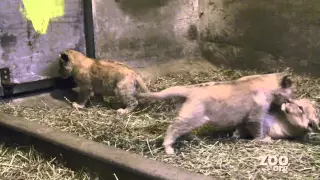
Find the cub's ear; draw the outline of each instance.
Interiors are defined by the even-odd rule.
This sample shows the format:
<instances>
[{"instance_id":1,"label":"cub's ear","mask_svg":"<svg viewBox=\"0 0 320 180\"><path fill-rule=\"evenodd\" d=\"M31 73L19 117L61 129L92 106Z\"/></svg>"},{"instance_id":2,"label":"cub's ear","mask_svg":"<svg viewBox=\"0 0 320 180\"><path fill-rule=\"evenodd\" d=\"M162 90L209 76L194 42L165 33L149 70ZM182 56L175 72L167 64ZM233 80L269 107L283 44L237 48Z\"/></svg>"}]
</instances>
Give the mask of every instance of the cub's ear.
<instances>
[{"instance_id":1,"label":"cub's ear","mask_svg":"<svg viewBox=\"0 0 320 180\"><path fill-rule=\"evenodd\" d=\"M61 60L65 63L68 63L69 62L69 58L68 55L63 52L64 53L60 53L59 56Z\"/></svg>"},{"instance_id":2,"label":"cub's ear","mask_svg":"<svg viewBox=\"0 0 320 180\"><path fill-rule=\"evenodd\" d=\"M292 78L291 80L290 75L287 75L283 77L281 81L281 87L284 88L291 88L293 83Z\"/></svg>"},{"instance_id":3,"label":"cub's ear","mask_svg":"<svg viewBox=\"0 0 320 180\"><path fill-rule=\"evenodd\" d=\"M285 103L284 102L281 106L281 111L282 111L287 114L291 113L290 109L288 107L287 109L287 104Z\"/></svg>"}]
</instances>

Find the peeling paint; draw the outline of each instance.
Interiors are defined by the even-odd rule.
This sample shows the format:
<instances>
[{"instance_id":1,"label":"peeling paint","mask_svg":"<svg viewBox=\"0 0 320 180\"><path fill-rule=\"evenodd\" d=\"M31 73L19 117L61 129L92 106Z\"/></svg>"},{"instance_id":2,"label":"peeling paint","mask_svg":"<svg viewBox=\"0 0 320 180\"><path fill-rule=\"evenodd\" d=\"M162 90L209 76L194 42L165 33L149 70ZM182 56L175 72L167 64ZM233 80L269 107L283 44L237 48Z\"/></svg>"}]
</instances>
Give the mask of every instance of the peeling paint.
<instances>
[{"instance_id":1,"label":"peeling paint","mask_svg":"<svg viewBox=\"0 0 320 180\"><path fill-rule=\"evenodd\" d=\"M49 78L54 78L58 76L56 69L58 68L57 58L57 54L63 50L76 47L81 52L86 53L85 48L84 23L83 10L83 0L54 0L42 0L44 3L34 0L0 0L0 66L9 68L11 72L10 76L12 83L24 83L37 81ZM37 25L42 19L35 15L42 16L44 12L43 9L49 13L43 15L51 18L47 23ZM57 11L52 13L52 6L61 7ZM63 10L65 12L64 16L58 18L52 19L55 16L63 14ZM35 14L32 8L39 11ZM46 33L41 35L39 31ZM50 10L52 16L50 16Z\"/></svg>"},{"instance_id":2,"label":"peeling paint","mask_svg":"<svg viewBox=\"0 0 320 180\"><path fill-rule=\"evenodd\" d=\"M20 7L20 11L24 16L27 19L31 21L34 28L36 32L42 34L46 34L49 23L51 19L63 16L64 14L64 7L65 5L64 0L23 0L24 10L21 5Z\"/></svg>"}]
</instances>

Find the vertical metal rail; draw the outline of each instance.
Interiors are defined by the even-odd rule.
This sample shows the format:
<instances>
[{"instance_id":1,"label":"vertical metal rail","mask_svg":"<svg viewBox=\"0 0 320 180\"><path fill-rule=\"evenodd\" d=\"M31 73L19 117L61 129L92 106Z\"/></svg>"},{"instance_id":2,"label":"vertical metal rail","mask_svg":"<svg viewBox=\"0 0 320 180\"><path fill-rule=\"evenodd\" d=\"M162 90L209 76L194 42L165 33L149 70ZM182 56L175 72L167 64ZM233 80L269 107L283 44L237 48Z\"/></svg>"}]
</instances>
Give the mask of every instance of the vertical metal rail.
<instances>
[{"instance_id":1,"label":"vertical metal rail","mask_svg":"<svg viewBox=\"0 0 320 180\"><path fill-rule=\"evenodd\" d=\"M87 56L91 58L95 58L95 50L94 31L93 19L92 4L92 0L83 0L83 4L84 20L84 30L86 46L86 52Z\"/></svg>"}]
</instances>

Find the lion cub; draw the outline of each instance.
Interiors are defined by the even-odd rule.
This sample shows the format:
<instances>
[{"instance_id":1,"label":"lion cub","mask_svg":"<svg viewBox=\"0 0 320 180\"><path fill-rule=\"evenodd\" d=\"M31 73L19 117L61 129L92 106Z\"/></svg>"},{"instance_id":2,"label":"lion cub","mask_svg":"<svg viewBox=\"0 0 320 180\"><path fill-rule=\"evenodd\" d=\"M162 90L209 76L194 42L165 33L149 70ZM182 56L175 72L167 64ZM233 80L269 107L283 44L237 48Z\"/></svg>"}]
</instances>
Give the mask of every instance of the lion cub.
<instances>
[{"instance_id":1,"label":"lion cub","mask_svg":"<svg viewBox=\"0 0 320 180\"><path fill-rule=\"evenodd\" d=\"M286 76L284 76L279 73L276 73L263 76L256 76L239 81L239 80L221 83L203 87L183 87L185 86L172 87L159 92L138 93L138 97L161 99L164 99L168 97L181 97L185 98L185 101L180 109L179 114L174 121L168 128L164 140L163 145L167 154L174 154L174 150L172 146L177 138L206 123L210 123L218 127L235 127L244 124L248 127L251 135L257 140L264 140L264 136L262 126L262 119L269 109L270 104L273 102L280 104L291 96L292 81Z\"/></svg>"},{"instance_id":2,"label":"lion cub","mask_svg":"<svg viewBox=\"0 0 320 180\"><path fill-rule=\"evenodd\" d=\"M139 103L135 97L137 92L137 88L139 85L143 92L150 92L140 75L131 68L121 63L115 61L103 59L104 60L96 60L87 57L80 52L73 50L69 49L59 54L59 64L60 66L59 73L61 77L66 78L72 76L74 79L80 90L78 100L78 102L73 102L72 105L75 108L84 108L84 107L92 92L96 95L101 97L110 95L114 95L122 101L126 106L125 110L121 108L117 110L118 113L123 114L129 113L133 111Z\"/></svg>"},{"instance_id":3,"label":"lion cub","mask_svg":"<svg viewBox=\"0 0 320 180\"><path fill-rule=\"evenodd\" d=\"M304 99L293 99L288 102L284 103L280 106L276 105L272 105L269 111L263 119L263 125L265 133L267 138L271 140L282 139L305 139L307 133L312 132L320 132L320 119L319 121L320 116L318 108L315 103L307 99L303 98ZM249 138L251 137L248 130L243 126L239 126L236 130L234 134L235 138Z\"/></svg>"}]
</instances>

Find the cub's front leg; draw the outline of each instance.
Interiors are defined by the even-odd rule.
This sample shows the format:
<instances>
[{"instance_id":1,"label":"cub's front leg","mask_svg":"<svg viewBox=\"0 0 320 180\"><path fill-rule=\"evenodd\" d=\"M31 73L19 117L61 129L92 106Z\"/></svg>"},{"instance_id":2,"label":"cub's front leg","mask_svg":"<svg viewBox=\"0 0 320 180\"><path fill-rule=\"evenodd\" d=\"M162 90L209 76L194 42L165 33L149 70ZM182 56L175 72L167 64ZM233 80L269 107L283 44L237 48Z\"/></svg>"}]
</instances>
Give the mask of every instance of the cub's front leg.
<instances>
[{"instance_id":1,"label":"cub's front leg","mask_svg":"<svg viewBox=\"0 0 320 180\"><path fill-rule=\"evenodd\" d=\"M87 101L90 97L92 92L92 88L89 86L81 86L83 87L78 87L80 88L78 96L77 102L73 102L72 105L73 107L77 109L81 109L85 108L85 105Z\"/></svg>"},{"instance_id":2,"label":"cub's front leg","mask_svg":"<svg viewBox=\"0 0 320 180\"><path fill-rule=\"evenodd\" d=\"M254 107L249 114L248 121L247 119L246 125L245 125L252 137L253 137L254 141L267 142L271 142L273 141L267 133L268 130L266 128L264 123L264 119L266 115L267 111L263 104L262 106L257 104L257 106L254 106Z\"/></svg>"},{"instance_id":3,"label":"cub's front leg","mask_svg":"<svg viewBox=\"0 0 320 180\"><path fill-rule=\"evenodd\" d=\"M263 119L257 118L255 119L251 119L247 124L247 128L253 137L254 139L254 141L269 143L272 143L273 141L273 140L269 135L266 130L263 126L264 126L262 120Z\"/></svg>"},{"instance_id":4,"label":"cub's front leg","mask_svg":"<svg viewBox=\"0 0 320 180\"><path fill-rule=\"evenodd\" d=\"M234 137L232 138L239 139L247 139L252 138L252 136L249 131L246 127L245 125L241 125L237 126L232 136Z\"/></svg>"}]
</instances>

